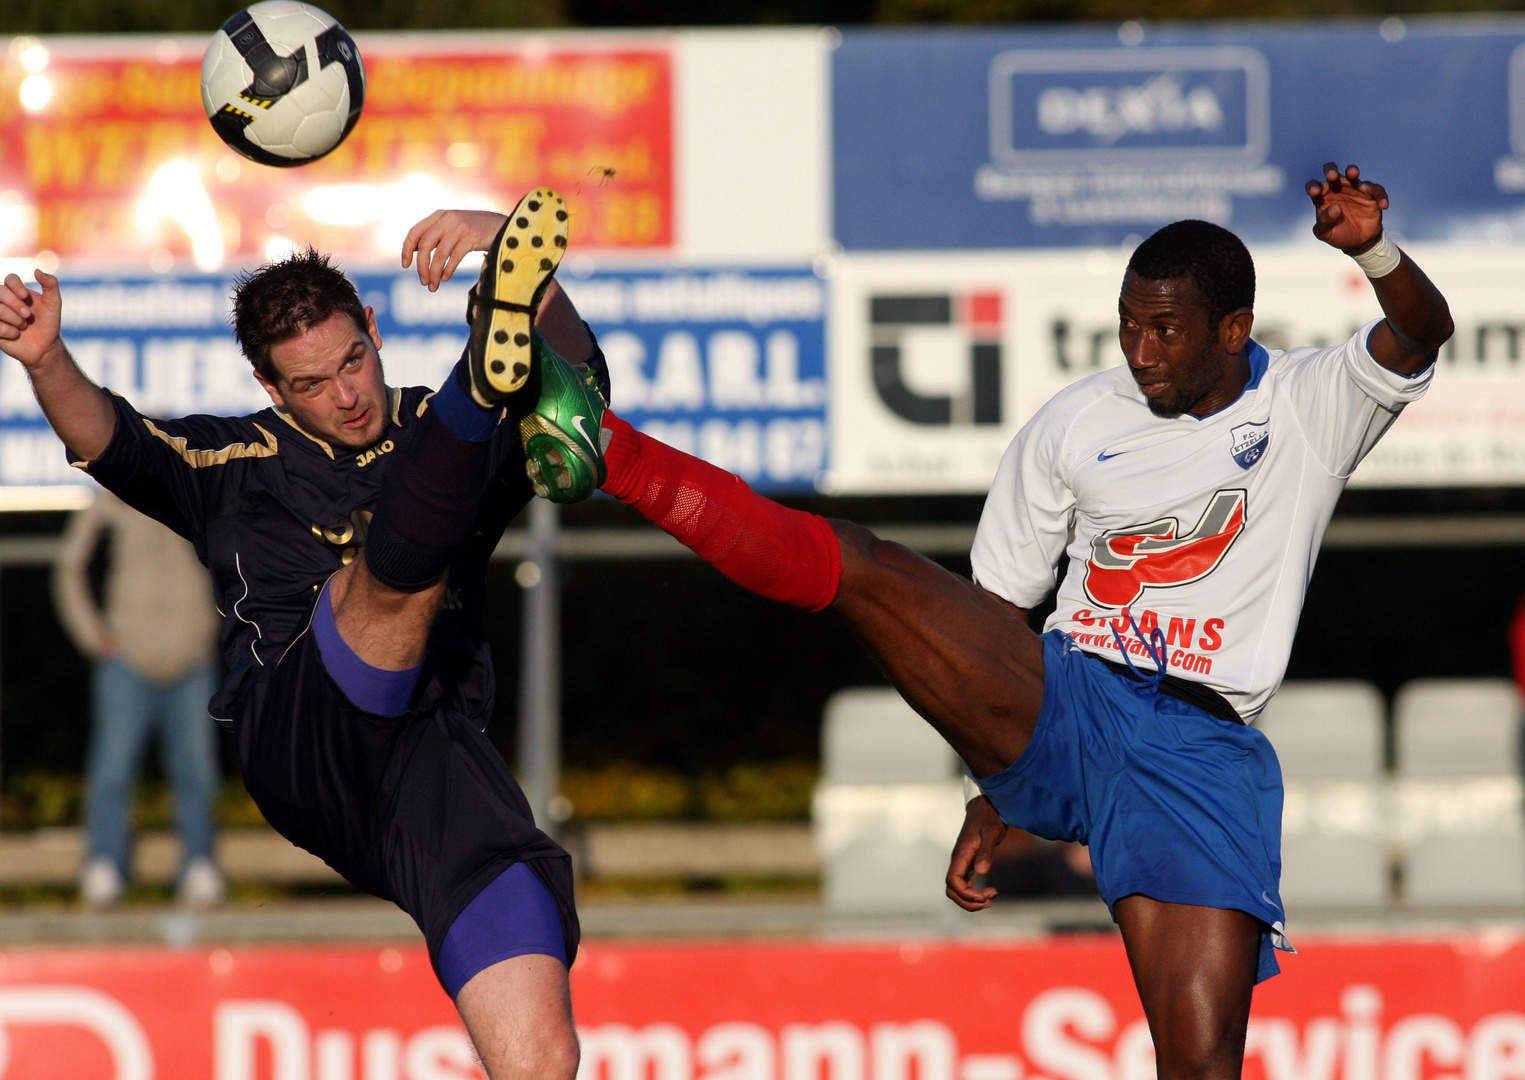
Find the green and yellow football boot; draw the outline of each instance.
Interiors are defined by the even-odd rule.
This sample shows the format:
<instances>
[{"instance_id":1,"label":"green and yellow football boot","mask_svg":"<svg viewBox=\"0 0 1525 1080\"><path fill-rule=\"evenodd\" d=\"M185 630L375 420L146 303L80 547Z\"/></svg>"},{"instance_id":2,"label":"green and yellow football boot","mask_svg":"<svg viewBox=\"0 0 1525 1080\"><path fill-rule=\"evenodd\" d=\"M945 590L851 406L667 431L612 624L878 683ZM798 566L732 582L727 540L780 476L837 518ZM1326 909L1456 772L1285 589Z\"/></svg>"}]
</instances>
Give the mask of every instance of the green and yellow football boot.
<instances>
[{"instance_id":1,"label":"green and yellow football boot","mask_svg":"<svg viewBox=\"0 0 1525 1080\"><path fill-rule=\"evenodd\" d=\"M559 355L536 330L532 340L534 375L539 387L538 399L532 410L518 418L526 457L526 470L537 495L557 503L574 503L590 497L608 475L603 459L606 438L600 423L606 406L592 371L580 369ZM516 411L510 403L511 415Z\"/></svg>"}]
</instances>

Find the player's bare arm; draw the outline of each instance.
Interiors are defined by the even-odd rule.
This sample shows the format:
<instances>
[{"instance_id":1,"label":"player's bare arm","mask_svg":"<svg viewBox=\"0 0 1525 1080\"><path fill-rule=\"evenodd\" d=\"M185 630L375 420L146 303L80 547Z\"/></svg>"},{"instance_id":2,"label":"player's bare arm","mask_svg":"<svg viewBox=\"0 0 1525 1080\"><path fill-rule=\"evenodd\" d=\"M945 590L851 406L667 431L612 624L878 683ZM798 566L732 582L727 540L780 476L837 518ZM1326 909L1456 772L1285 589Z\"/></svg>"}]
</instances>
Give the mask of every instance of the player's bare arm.
<instances>
[{"instance_id":1,"label":"player's bare arm","mask_svg":"<svg viewBox=\"0 0 1525 1080\"><path fill-rule=\"evenodd\" d=\"M1369 347L1374 358L1384 367L1404 375L1416 374L1434 361L1440 347L1450 338L1455 329L1444 297L1407 253L1398 252L1399 262L1391 271L1370 279L1386 319L1372 334ZM1325 165L1323 180L1309 180L1306 189L1317 211L1313 232L1319 239L1356 258L1367 254L1383 244L1382 213L1391 204L1383 186L1361 178L1359 166L1349 164L1342 175L1333 161Z\"/></svg>"},{"instance_id":2,"label":"player's bare arm","mask_svg":"<svg viewBox=\"0 0 1525 1080\"><path fill-rule=\"evenodd\" d=\"M416 255L419 282L435 292L441 283L449 281L464 258L470 253L487 251L506 219L505 215L492 211L470 210L437 210L417 223L406 234L401 251L401 265L405 269L412 265Z\"/></svg>"},{"instance_id":3,"label":"player's bare arm","mask_svg":"<svg viewBox=\"0 0 1525 1080\"><path fill-rule=\"evenodd\" d=\"M93 460L107 448L115 431L116 414L106 394L81 371L68 352L60 336L61 292L57 278L38 269L34 274L42 292L31 290L16 274L9 274L0 285L0 350L20 362L26 370L46 419L68 449L83 460Z\"/></svg>"}]
</instances>

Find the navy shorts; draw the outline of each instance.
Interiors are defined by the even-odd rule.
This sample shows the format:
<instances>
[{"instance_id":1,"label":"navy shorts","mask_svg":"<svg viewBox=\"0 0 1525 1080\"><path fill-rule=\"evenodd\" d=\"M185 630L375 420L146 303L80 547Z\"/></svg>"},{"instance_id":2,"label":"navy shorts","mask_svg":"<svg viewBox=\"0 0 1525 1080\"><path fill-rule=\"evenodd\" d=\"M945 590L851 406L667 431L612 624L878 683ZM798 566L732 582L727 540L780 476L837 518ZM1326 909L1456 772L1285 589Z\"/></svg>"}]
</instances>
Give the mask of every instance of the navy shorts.
<instances>
[{"instance_id":1,"label":"navy shorts","mask_svg":"<svg viewBox=\"0 0 1525 1080\"><path fill-rule=\"evenodd\" d=\"M326 670L313 633L303 632L240 698L234 711L234 726L246 788L270 824L295 844L317 855L358 888L396 903L419 923L437 974L453 995L476 972L508 956L538 951L573 961L579 940L570 857L535 826L528 803L496 748L479 728L454 691L472 658L432 648L409 706L400 716L384 716L356 707Z\"/></svg>"},{"instance_id":2,"label":"navy shorts","mask_svg":"<svg viewBox=\"0 0 1525 1080\"><path fill-rule=\"evenodd\" d=\"M1263 924L1257 983L1279 972L1273 949L1291 950L1284 936L1284 912L1279 895L1282 776L1270 742L1257 729L1217 718L1117 672L1083 652L1060 630L1044 634L1045 696L1030 745L1009 768L977 783L1006 823L1045 838L1088 843L1100 896L1110 907L1133 893L1166 902L1245 911Z\"/></svg>"}]
</instances>

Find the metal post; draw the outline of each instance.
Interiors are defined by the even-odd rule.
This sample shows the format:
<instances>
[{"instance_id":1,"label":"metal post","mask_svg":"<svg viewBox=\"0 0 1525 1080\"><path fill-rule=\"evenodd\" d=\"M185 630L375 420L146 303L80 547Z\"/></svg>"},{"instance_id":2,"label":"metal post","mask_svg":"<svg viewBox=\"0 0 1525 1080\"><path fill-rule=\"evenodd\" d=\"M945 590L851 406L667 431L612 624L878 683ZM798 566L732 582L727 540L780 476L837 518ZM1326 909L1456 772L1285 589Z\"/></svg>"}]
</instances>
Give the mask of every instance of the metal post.
<instances>
[{"instance_id":1,"label":"metal post","mask_svg":"<svg viewBox=\"0 0 1525 1080\"><path fill-rule=\"evenodd\" d=\"M518 752L518 774L538 827L553 835L558 825L552 813L552 804L558 793L560 764L560 601L557 553L559 527L559 507L545 500L535 499L531 507L528 555L514 573L523 590L523 604Z\"/></svg>"}]
</instances>

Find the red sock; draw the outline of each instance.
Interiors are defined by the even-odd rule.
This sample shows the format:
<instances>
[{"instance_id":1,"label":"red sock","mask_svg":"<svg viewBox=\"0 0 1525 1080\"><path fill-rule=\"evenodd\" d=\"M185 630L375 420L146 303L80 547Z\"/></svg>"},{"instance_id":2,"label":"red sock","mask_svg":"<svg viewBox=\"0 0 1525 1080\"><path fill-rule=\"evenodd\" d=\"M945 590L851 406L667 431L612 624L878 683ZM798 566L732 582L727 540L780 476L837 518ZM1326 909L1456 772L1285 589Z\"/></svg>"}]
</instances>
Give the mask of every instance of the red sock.
<instances>
[{"instance_id":1,"label":"red sock","mask_svg":"<svg viewBox=\"0 0 1525 1080\"><path fill-rule=\"evenodd\" d=\"M841 553L837 536L823 517L787 508L756 494L742 479L642 434L607 410L602 423L613 435L604 457L609 473L603 489L682 542L740 586L766 598L815 611L828 607L836 597L841 575Z\"/></svg>"}]
</instances>

